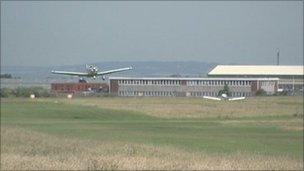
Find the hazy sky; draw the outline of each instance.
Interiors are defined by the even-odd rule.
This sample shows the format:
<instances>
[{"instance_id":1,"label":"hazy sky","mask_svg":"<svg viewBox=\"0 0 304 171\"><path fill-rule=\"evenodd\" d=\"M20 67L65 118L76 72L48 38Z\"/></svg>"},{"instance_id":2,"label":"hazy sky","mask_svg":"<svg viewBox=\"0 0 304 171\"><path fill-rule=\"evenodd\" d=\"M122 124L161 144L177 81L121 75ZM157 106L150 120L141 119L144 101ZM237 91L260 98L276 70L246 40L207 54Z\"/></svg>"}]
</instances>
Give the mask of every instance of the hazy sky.
<instances>
[{"instance_id":1,"label":"hazy sky","mask_svg":"<svg viewBox=\"0 0 304 171\"><path fill-rule=\"evenodd\" d=\"M1 1L1 64L7 66L17 65L26 66L40 66L78 64L108 61L185 61L190 60L221 63L256 64L274 64L276 57L276 48L280 49L281 64L303 65L303 1L286 2L282 1L272 2L255 2L251 1L245 2L228 1L224 2L162 2L158 1L146 2L117 2L97 1L85 2L81 1L47 2L36 1L32 2L5 2Z\"/></svg>"}]
</instances>

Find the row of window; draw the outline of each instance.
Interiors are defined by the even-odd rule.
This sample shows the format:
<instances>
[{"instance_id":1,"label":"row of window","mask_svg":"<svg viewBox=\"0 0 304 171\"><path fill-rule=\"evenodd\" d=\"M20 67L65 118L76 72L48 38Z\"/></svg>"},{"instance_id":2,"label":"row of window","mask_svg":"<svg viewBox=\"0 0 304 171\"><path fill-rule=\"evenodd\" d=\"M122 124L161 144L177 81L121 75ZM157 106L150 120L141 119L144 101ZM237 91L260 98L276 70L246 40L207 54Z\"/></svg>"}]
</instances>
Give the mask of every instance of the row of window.
<instances>
[{"instance_id":1,"label":"row of window","mask_svg":"<svg viewBox=\"0 0 304 171\"><path fill-rule=\"evenodd\" d=\"M96 88L101 88L104 86L98 85L90 85L82 84L84 85L78 84L74 84L76 85L52 85L51 87L54 89L69 89L67 88L72 89L81 89Z\"/></svg>"},{"instance_id":2,"label":"row of window","mask_svg":"<svg viewBox=\"0 0 304 171\"><path fill-rule=\"evenodd\" d=\"M146 91L142 92L136 91L120 91L118 92L119 96L176 96L176 92L160 91Z\"/></svg>"},{"instance_id":3,"label":"row of window","mask_svg":"<svg viewBox=\"0 0 304 171\"><path fill-rule=\"evenodd\" d=\"M190 92L190 96L198 97L201 96L216 96L219 94L216 92Z\"/></svg>"},{"instance_id":4,"label":"row of window","mask_svg":"<svg viewBox=\"0 0 304 171\"><path fill-rule=\"evenodd\" d=\"M206 81L199 80L195 81L187 81L187 85L191 86L196 85L238 85L236 86L241 85L251 85L252 83L252 81L226 81L212 80Z\"/></svg>"},{"instance_id":5,"label":"row of window","mask_svg":"<svg viewBox=\"0 0 304 171\"><path fill-rule=\"evenodd\" d=\"M118 84L122 84L137 85L180 85L181 83L181 81L179 80L120 80L119 79Z\"/></svg>"},{"instance_id":6,"label":"row of window","mask_svg":"<svg viewBox=\"0 0 304 171\"><path fill-rule=\"evenodd\" d=\"M261 81L260 84L262 86L274 86L275 84L275 82L269 82Z\"/></svg>"},{"instance_id":7,"label":"row of window","mask_svg":"<svg viewBox=\"0 0 304 171\"><path fill-rule=\"evenodd\" d=\"M198 97L205 96L217 96L218 94L218 92L190 92L190 96ZM250 96L253 95L249 92L231 92L231 96L234 97L242 97L247 96L245 97Z\"/></svg>"},{"instance_id":8,"label":"row of window","mask_svg":"<svg viewBox=\"0 0 304 171\"><path fill-rule=\"evenodd\" d=\"M177 94L177 92L163 91L127 91L119 91L118 94L120 96L176 96ZM186 96L198 97L205 96L217 96L218 94L218 92L191 92L188 94L187 92ZM251 93L249 92L233 92L230 94L234 97L240 97L247 96L251 96Z\"/></svg>"},{"instance_id":9,"label":"row of window","mask_svg":"<svg viewBox=\"0 0 304 171\"><path fill-rule=\"evenodd\" d=\"M181 85L181 81L179 80L118 80L118 84L133 85ZM190 86L201 85L240 85L251 85L252 81L227 81L209 80L199 80L193 81L186 81L186 84Z\"/></svg>"}]
</instances>

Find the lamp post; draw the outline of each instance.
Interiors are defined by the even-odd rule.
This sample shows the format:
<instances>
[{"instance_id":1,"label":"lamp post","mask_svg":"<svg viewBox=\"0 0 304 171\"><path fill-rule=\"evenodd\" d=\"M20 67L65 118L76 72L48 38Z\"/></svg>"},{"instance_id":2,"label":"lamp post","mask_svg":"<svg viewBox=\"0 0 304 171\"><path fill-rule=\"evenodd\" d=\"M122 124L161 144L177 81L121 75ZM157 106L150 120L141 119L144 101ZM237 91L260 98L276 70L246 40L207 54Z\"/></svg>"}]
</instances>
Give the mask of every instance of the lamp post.
<instances>
[{"instance_id":1,"label":"lamp post","mask_svg":"<svg viewBox=\"0 0 304 171\"><path fill-rule=\"evenodd\" d=\"M277 65L279 65L279 55L280 51L277 47Z\"/></svg>"}]
</instances>

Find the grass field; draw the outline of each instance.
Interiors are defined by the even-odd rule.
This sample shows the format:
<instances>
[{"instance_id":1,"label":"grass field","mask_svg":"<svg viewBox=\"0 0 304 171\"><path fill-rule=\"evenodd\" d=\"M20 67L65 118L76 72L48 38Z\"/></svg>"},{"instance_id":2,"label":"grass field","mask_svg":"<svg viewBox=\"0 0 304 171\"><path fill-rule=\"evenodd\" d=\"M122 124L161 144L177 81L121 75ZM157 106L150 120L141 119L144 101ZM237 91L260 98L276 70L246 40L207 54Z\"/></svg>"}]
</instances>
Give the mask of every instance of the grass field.
<instances>
[{"instance_id":1,"label":"grass field","mask_svg":"<svg viewBox=\"0 0 304 171\"><path fill-rule=\"evenodd\" d=\"M76 169L80 170L109 169L224 169L294 169L298 170L303 169L303 97L267 97L251 98L244 101L222 102L191 98L115 98L82 98L69 100L64 98L30 99L1 99L1 169L60 169Z\"/></svg>"}]
</instances>

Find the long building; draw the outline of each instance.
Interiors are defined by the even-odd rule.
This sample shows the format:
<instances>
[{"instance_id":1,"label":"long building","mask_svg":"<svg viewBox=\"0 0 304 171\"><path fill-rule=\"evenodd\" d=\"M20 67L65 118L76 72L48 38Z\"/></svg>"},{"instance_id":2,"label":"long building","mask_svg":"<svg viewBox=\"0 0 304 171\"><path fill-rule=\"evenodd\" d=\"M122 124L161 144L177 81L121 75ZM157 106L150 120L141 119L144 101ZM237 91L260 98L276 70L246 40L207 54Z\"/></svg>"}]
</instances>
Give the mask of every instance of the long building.
<instances>
[{"instance_id":1,"label":"long building","mask_svg":"<svg viewBox=\"0 0 304 171\"><path fill-rule=\"evenodd\" d=\"M225 85L229 86L231 93L232 97L241 96L254 96L257 91L261 89L265 90L269 94L273 94L277 91L277 87L279 79L277 78L184 78L162 77L155 78L147 77L109 77L110 83L110 93L114 95L123 96L169 96L180 97L185 96L190 97L213 96L217 96L219 91L222 90Z\"/></svg>"},{"instance_id":2,"label":"long building","mask_svg":"<svg viewBox=\"0 0 304 171\"><path fill-rule=\"evenodd\" d=\"M212 70L208 73L208 77L219 78L217 77L224 78L249 78L247 77L254 78L279 78L278 89L282 91L286 91L290 93L298 93L302 94L304 86L303 82L304 74L304 66L297 66L277 65L218 65Z\"/></svg>"}]
</instances>

